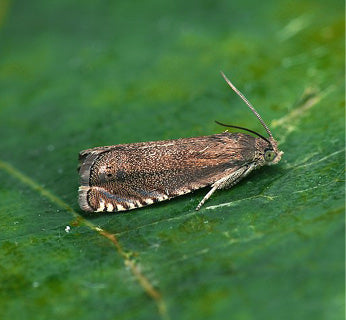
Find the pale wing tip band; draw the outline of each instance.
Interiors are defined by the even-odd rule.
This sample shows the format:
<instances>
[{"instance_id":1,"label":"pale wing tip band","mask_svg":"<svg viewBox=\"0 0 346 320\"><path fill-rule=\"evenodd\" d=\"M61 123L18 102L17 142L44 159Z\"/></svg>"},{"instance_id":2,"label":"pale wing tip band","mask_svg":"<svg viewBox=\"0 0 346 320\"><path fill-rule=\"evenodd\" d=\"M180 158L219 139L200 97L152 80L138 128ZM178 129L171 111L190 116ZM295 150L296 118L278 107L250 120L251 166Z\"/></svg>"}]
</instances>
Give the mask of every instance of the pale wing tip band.
<instances>
[{"instance_id":1,"label":"pale wing tip band","mask_svg":"<svg viewBox=\"0 0 346 320\"><path fill-rule=\"evenodd\" d=\"M89 205L88 198L88 192L90 189L90 187L84 186L80 186L78 192L78 200L81 210L88 212L94 212L94 209Z\"/></svg>"}]
</instances>

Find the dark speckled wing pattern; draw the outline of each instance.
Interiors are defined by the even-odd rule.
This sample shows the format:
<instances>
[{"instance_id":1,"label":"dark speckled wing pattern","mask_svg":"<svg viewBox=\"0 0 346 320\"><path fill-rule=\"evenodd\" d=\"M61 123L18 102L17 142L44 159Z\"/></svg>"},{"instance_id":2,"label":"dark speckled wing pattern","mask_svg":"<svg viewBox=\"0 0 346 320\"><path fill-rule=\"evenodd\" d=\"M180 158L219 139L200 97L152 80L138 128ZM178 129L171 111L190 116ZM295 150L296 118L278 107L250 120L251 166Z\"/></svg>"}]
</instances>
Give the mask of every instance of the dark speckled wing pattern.
<instances>
[{"instance_id":1,"label":"dark speckled wing pattern","mask_svg":"<svg viewBox=\"0 0 346 320\"><path fill-rule=\"evenodd\" d=\"M201 137L128 144L94 148L86 150L80 152L80 166L79 170L80 176L79 202L82 209L86 211L121 211L133 209L175 197L212 184L242 167L250 166L255 157L257 138L241 133L224 133Z\"/></svg>"}]
</instances>

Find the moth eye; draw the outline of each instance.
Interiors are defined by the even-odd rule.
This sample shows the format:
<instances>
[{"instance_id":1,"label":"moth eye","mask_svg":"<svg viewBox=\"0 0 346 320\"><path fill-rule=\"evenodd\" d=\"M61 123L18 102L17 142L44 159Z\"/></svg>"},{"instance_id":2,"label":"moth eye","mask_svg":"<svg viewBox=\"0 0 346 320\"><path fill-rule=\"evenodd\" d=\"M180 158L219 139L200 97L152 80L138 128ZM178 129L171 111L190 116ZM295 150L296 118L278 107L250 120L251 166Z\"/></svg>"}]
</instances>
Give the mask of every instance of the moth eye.
<instances>
[{"instance_id":1,"label":"moth eye","mask_svg":"<svg viewBox=\"0 0 346 320\"><path fill-rule=\"evenodd\" d=\"M271 150L267 150L264 155L265 161L266 161L270 162L274 160L275 156L275 152Z\"/></svg>"},{"instance_id":2,"label":"moth eye","mask_svg":"<svg viewBox=\"0 0 346 320\"><path fill-rule=\"evenodd\" d=\"M108 178L112 177L112 174L111 173L107 173L106 175Z\"/></svg>"}]
</instances>

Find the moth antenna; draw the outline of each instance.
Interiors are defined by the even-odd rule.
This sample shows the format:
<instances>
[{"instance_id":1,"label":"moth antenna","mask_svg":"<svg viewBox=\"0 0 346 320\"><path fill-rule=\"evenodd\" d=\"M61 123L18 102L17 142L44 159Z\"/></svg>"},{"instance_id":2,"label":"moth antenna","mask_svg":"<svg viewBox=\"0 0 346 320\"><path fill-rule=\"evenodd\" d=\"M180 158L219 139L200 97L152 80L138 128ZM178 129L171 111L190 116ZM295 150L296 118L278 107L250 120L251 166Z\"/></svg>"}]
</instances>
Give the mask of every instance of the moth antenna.
<instances>
[{"instance_id":1,"label":"moth antenna","mask_svg":"<svg viewBox=\"0 0 346 320\"><path fill-rule=\"evenodd\" d=\"M272 143L266 138L262 135L257 132L247 128L238 126L225 124L215 120L215 124L216 123L222 126L227 127L240 129L254 134L258 136L266 141L270 144Z\"/></svg>"},{"instance_id":2,"label":"moth antenna","mask_svg":"<svg viewBox=\"0 0 346 320\"><path fill-rule=\"evenodd\" d=\"M224 79L231 88L248 106L253 112L260 122L265 129L268 134L270 138L273 138L272 134L268 127L262 119L261 117L252 105L246 98L231 82L225 75L221 70L221 74Z\"/></svg>"}]
</instances>

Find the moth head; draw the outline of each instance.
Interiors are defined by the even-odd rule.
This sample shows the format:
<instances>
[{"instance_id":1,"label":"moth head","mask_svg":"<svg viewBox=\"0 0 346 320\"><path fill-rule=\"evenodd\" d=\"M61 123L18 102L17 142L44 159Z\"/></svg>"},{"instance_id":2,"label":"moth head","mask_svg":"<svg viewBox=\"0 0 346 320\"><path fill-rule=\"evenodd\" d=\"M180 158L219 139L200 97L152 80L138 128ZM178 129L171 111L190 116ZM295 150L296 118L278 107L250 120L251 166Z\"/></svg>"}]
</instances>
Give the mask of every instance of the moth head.
<instances>
[{"instance_id":1,"label":"moth head","mask_svg":"<svg viewBox=\"0 0 346 320\"><path fill-rule=\"evenodd\" d=\"M278 163L281 159L283 152L278 149L277 142L274 138L270 137L269 140L270 143L268 147L264 150L264 156L265 164L268 165L272 165Z\"/></svg>"}]
</instances>

